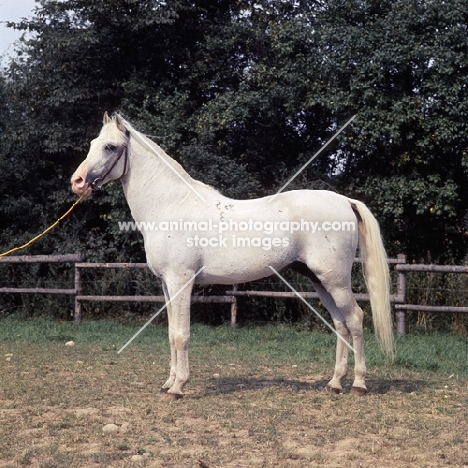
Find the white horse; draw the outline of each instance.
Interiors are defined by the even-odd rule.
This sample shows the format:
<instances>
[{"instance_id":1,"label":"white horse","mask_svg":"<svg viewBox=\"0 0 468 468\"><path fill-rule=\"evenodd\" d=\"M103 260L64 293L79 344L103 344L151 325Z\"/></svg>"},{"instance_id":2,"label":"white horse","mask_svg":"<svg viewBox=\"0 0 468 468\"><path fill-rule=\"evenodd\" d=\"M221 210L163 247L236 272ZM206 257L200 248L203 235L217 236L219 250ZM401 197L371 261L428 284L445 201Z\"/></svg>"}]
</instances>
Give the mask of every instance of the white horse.
<instances>
[{"instance_id":1,"label":"white horse","mask_svg":"<svg viewBox=\"0 0 468 468\"><path fill-rule=\"evenodd\" d=\"M363 312L356 302L351 289L351 269L359 239L366 281L372 309L375 331L383 350L389 355L393 355L393 338L389 296L389 271L377 221L363 203L328 191L299 190L252 200L238 200L227 198L211 187L195 180L157 145L135 129L118 115L110 119L106 112L100 134L91 144L89 153L71 178L72 190L79 195L89 196L93 190L112 180L120 179L133 217L142 231L148 264L153 273L161 279L167 306L171 355L170 376L161 389L162 396L174 399L181 398L189 377L190 302L193 284L233 284L253 281L291 267L310 279L333 320L338 335L334 375L324 390L333 393L343 392L341 382L347 373L349 340L352 335L355 355L355 379L350 393L361 395L367 392L365 381L366 370L363 343Z\"/></svg>"}]
</instances>

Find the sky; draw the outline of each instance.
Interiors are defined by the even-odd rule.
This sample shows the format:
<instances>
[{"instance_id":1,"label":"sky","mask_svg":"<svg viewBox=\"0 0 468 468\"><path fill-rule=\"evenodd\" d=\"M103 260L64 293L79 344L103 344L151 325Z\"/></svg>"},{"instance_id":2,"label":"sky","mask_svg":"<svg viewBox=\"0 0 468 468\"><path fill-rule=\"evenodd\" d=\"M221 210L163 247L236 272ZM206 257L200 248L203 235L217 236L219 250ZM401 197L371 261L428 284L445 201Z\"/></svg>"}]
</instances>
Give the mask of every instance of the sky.
<instances>
[{"instance_id":1,"label":"sky","mask_svg":"<svg viewBox=\"0 0 468 468\"><path fill-rule=\"evenodd\" d=\"M13 21L18 22L24 17L29 17L33 15L32 10L35 8L36 4L35 0L0 0L0 56L13 54L13 48L12 43L21 36L21 31L16 31L5 26L4 21Z\"/></svg>"}]
</instances>

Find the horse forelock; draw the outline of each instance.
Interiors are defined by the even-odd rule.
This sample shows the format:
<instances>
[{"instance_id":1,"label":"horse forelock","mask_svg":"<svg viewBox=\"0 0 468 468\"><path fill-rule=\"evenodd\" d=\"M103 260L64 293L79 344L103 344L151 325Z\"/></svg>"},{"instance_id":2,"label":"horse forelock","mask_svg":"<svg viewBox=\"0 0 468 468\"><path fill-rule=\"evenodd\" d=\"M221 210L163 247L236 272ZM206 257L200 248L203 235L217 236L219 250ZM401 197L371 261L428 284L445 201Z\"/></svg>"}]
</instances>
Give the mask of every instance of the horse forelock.
<instances>
[{"instance_id":1,"label":"horse forelock","mask_svg":"<svg viewBox=\"0 0 468 468\"><path fill-rule=\"evenodd\" d=\"M103 125L101 131L97 140L101 141L104 144L113 143L111 144L122 145L127 142L127 138L126 134L119 129L114 119L109 122Z\"/></svg>"}]
</instances>

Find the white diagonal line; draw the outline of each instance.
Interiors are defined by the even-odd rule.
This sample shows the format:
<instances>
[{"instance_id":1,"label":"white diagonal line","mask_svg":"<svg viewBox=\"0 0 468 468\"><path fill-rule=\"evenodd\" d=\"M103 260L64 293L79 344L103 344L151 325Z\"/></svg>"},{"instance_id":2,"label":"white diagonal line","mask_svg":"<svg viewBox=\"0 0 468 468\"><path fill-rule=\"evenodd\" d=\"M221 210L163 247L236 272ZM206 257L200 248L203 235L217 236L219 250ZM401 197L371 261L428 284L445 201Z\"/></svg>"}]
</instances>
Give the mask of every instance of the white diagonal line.
<instances>
[{"instance_id":1,"label":"white diagonal line","mask_svg":"<svg viewBox=\"0 0 468 468\"><path fill-rule=\"evenodd\" d=\"M316 314L329 329L335 333L337 337L343 341L355 354L356 350L326 321L322 315L313 308L287 280L273 267L269 266L270 269L290 288L304 304Z\"/></svg>"},{"instance_id":2,"label":"white diagonal line","mask_svg":"<svg viewBox=\"0 0 468 468\"><path fill-rule=\"evenodd\" d=\"M143 138L141 138L137 131L132 132L133 137L137 139L140 143L145 145L148 148L162 160L180 179L199 197L206 203L206 199L202 196L200 194L176 169L163 157Z\"/></svg>"},{"instance_id":3,"label":"white diagonal line","mask_svg":"<svg viewBox=\"0 0 468 468\"><path fill-rule=\"evenodd\" d=\"M339 135L357 116L357 114L352 117L352 118L348 120L340 130L336 132L330 140L318 150L312 158L306 163L288 180L286 184L284 184L276 194L271 197L268 201L270 202L280 193L300 174L319 154Z\"/></svg>"},{"instance_id":4,"label":"white diagonal line","mask_svg":"<svg viewBox=\"0 0 468 468\"><path fill-rule=\"evenodd\" d=\"M178 296L186 287L191 282L192 282L205 267L204 266L198 270L179 290L174 296L170 297L169 301L164 304L156 313L156 314L151 317L139 331L116 353L119 354L139 335L158 315Z\"/></svg>"}]
</instances>

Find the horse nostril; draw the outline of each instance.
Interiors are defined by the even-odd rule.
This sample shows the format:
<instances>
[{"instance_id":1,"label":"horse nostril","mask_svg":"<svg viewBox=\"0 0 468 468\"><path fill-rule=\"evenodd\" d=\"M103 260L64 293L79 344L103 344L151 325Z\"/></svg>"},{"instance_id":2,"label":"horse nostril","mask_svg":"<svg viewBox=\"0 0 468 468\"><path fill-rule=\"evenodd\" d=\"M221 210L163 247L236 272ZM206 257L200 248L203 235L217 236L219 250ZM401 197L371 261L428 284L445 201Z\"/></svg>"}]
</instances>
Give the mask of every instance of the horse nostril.
<instances>
[{"instance_id":1,"label":"horse nostril","mask_svg":"<svg viewBox=\"0 0 468 468\"><path fill-rule=\"evenodd\" d=\"M79 187L83 187L84 185L84 180L81 176L77 176L77 177L73 179L72 184Z\"/></svg>"}]
</instances>

